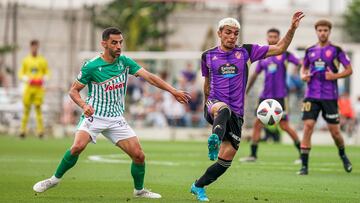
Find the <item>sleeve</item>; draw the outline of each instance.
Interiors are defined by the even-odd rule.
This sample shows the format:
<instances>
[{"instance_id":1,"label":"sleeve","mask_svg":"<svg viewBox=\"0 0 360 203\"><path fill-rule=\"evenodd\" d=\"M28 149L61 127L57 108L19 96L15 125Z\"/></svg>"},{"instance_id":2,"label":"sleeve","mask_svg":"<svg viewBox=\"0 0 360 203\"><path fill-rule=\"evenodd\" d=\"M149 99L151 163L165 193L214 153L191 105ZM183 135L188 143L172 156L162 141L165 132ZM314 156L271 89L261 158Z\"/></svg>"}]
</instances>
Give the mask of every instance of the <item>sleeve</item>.
<instances>
[{"instance_id":1,"label":"sleeve","mask_svg":"<svg viewBox=\"0 0 360 203\"><path fill-rule=\"evenodd\" d=\"M259 61L256 66L255 73L259 74L263 69L263 67L261 63L261 61Z\"/></svg>"},{"instance_id":2,"label":"sleeve","mask_svg":"<svg viewBox=\"0 0 360 203\"><path fill-rule=\"evenodd\" d=\"M84 85L88 84L91 80L91 74L89 66L87 66L87 62L85 62L80 71L77 77L77 81L82 84Z\"/></svg>"},{"instance_id":3,"label":"sleeve","mask_svg":"<svg viewBox=\"0 0 360 203\"><path fill-rule=\"evenodd\" d=\"M309 54L308 49L305 51L304 59L303 60L303 64L305 68L309 68L310 64L310 61L308 57Z\"/></svg>"},{"instance_id":4,"label":"sleeve","mask_svg":"<svg viewBox=\"0 0 360 203\"><path fill-rule=\"evenodd\" d=\"M132 59L127 57L125 57L126 64L125 65L129 67L129 73L132 75L134 75L137 71L141 69L141 66Z\"/></svg>"},{"instance_id":5,"label":"sleeve","mask_svg":"<svg viewBox=\"0 0 360 203\"><path fill-rule=\"evenodd\" d=\"M264 59L269 49L269 46L267 45L262 46L257 44L252 44L251 47L251 52L250 50L249 55L251 62L253 62L257 61L261 59Z\"/></svg>"},{"instance_id":6,"label":"sleeve","mask_svg":"<svg viewBox=\"0 0 360 203\"><path fill-rule=\"evenodd\" d=\"M339 61L344 67L345 68L350 64L350 60L346 53L340 48L339 49L339 50L337 58Z\"/></svg>"},{"instance_id":7,"label":"sleeve","mask_svg":"<svg viewBox=\"0 0 360 203\"><path fill-rule=\"evenodd\" d=\"M288 52L288 56L287 60L295 65L299 65L300 64L300 60L292 53Z\"/></svg>"},{"instance_id":8,"label":"sleeve","mask_svg":"<svg viewBox=\"0 0 360 203\"><path fill-rule=\"evenodd\" d=\"M209 77L209 69L206 63L206 53L203 53L201 59L201 68L202 76L205 77Z\"/></svg>"}]
</instances>

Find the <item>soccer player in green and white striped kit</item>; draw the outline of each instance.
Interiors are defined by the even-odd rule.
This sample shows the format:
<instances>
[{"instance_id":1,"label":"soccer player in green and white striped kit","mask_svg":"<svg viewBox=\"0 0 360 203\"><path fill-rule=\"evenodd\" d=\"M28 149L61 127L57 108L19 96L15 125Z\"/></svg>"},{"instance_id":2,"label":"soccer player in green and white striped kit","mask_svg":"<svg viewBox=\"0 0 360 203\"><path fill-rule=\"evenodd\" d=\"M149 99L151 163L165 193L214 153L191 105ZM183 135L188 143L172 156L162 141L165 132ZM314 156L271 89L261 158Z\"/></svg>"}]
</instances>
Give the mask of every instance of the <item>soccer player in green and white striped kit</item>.
<instances>
[{"instance_id":1,"label":"soccer player in green and white striped kit","mask_svg":"<svg viewBox=\"0 0 360 203\"><path fill-rule=\"evenodd\" d=\"M81 152L86 148L87 144L91 142L96 143L96 136L101 133L114 144L128 154L132 160L131 168L131 172L134 182L134 196L148 198L161 198L161 195L150 191L144 188L145 162L145 156L140 144L138 138L133 130L127 123L123 115L125 108L126 87L129 74L141 77L148 82L153 85L169 92L181 103L187 103L190 97L188 93L176 89L155 75L142 68L133 60L121 54L121 50L123 41L123 36L120 30L111 26L103 31L101 44L105 51L100 55L86 62L81 69L76 81L73 84L69 93L74 102L83 109L83 114L80 119L73 144L70 149L66 151L58 167L53 176L48 179L36 183L33 187L34 191L39 192L43 192L52 187L56 186L67 171L75 165ZM89 89L87 101L82 99L79 93L87 84Z\"/></svg>"}]
</instances>

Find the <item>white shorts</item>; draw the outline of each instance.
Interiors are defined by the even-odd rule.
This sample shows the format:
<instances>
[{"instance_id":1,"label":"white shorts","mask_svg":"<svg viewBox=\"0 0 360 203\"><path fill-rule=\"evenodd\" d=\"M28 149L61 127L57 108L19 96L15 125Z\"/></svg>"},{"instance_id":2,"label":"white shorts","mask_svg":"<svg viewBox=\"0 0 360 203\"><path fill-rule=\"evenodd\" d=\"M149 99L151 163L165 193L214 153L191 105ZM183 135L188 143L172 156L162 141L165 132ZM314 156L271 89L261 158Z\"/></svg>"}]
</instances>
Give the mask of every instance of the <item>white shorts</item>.
<instances>
[{"instance_id":1,"label":"white shorts","mask_svg":"<svg viewBox=\"0 0 360 203\"><path fill-rule=\"evenodd\" d=\"M90 135L93 143L96 143L96 136L100 133L101 133L108 139L113 143L116 144L118 141L130 138L136 136L136 135L132 128L129 126L124 117L102 117L94 116L86 118L83 115L80 119L77 129L78 131L81 130L88 132Z\"/></svg>"}]
</instances>

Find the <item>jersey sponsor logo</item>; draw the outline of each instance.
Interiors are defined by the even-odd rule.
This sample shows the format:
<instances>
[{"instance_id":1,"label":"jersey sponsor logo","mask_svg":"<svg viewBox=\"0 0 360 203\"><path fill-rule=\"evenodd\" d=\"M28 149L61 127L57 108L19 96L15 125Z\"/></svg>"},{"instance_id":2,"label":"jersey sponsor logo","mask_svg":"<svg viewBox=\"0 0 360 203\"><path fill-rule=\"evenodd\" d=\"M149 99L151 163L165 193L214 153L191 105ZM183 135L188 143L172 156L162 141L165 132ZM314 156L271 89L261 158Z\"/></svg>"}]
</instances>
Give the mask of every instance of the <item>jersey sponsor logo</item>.
<instances>
[{"instance_id":1,"label":"jersey sponsor logo","mask_svg":"<svg viewBox=\"0 0 360 203\"><path fill-rule=\"evenodd\" d=\"M31 69L31 73L34 74L38 73L38 68L36 67L32 67Z\"/></svg>"},{"instance_id":2,"label":"jersey sponsor logo","mask_svg":"<svg viewBox=\"0 0 360 203\"><path fill-rule=\"evenodd\" d=\"M324 71L325 69L325 62L320 59L319 60L314 62L314 67L316 71Z\"/></svg>"},{"instance_id":3,"label":"jersey sponsor logo","mask_svg":"<svg viewBox=\"0 0 360 203\"><path fill-rule=\"evenodd\" d=\"M118 84L114 84L106 85L105 88L105 92L110 91L111 91L122 88L124 87L124 83L116 83Z\"/></svg>"},{"instance_id":4,"label":"jersey sponsor logo","mask_svg":"<svg viewBox=\"0 0 360 203\"><path fill-rule=\"evenodd\" d=\"M234 64L230 64L229 63L222 65L218 70L218 72L221 76L222 74L224 78L230 78L235 77L238 73L238 66L237 68Z\"/></svg>"},{"instance_id":5,"label":"jersey sponsor logo","mask_svg":"<svg viewBox=\"0 0 360 203\"><path fill-rule=\"evenodd\" d=\"M268 72L272 74L276 72L277 70L277 65L274 63L272 63L268 65Z\"/></svg>"}]
</instances>

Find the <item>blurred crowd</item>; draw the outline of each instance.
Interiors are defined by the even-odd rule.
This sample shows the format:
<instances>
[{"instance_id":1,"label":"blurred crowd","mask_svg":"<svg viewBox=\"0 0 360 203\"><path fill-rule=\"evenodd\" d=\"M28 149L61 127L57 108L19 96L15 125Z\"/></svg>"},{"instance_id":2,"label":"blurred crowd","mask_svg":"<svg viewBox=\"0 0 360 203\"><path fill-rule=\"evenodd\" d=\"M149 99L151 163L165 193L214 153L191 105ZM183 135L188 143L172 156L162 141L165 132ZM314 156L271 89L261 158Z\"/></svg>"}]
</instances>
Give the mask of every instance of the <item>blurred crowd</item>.
<instances>
[{"instance_id":1,"label":"blurred crowd","mask_svg":"<svg viewBox=\"0 0 360 203\"><path fill-rule=\"evenodd\" d=\"M207 124L203 116L203 95L201 87L198 85L197 76L197 72L188 64L186 69L181 72L172 82L174 86L178 89L186 91L190 93L191 99L188 104L184 105L177 102L171 94L149 85L145 83L145 81L134 77L130 77L128 83L127 101L128 109L127 120L132 123L137 127L149 126L158 127L205 127ZM169 72L160 72L159 76L166 81L169 81Z\"/></svg>"}]
</instances>

